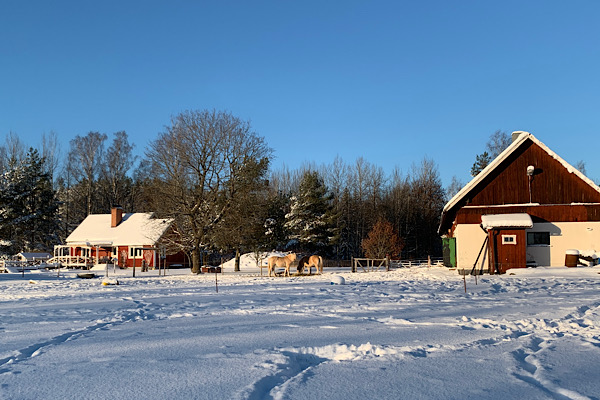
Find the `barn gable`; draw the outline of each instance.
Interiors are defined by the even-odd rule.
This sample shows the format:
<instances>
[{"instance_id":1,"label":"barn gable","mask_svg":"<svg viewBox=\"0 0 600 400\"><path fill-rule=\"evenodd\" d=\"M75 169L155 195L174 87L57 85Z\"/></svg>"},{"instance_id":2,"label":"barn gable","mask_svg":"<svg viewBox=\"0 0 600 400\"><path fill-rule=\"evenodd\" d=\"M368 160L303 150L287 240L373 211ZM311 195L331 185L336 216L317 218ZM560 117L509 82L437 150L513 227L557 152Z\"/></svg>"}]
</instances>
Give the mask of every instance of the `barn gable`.
<instances>
[{"instance_id":1,"label":"barn gable","mask_svg":"<svg viewBox=\"0 0 600 400\"><path fill-rule=\"evenodd\" d=\"M526 132L514 132L513 143L449 201L443 209L439 230L443 239L446 265L457 267L459 271L487 270L492 273L503 273L512 268L522 268L529 265L557 266L566 264L565 254L575 249L589 255L590 262L596 263L600 257L600 188L592 181L565 161L531 134Z\"/></svg>"},{"instance_id":2,"label":"barn gable","mask_svg":"<svg viewBox=\"0 0 600 400\"><path fill-rule=\"evenodd\" d=\"M443 210L439 232L441 236L450 229L457 216L457 212L463 207L502 206L513 207L521 204L521 209L514 212L527 212L524 207L536 205L545 205L600 204L600 188L584 175L565 161L531 134L520 131L517 139L447 203ZM529 177L526 169L533 165L533 174ZM597 213L593 210L583 210L582 214Z\"/></svg>"}]
</instances>

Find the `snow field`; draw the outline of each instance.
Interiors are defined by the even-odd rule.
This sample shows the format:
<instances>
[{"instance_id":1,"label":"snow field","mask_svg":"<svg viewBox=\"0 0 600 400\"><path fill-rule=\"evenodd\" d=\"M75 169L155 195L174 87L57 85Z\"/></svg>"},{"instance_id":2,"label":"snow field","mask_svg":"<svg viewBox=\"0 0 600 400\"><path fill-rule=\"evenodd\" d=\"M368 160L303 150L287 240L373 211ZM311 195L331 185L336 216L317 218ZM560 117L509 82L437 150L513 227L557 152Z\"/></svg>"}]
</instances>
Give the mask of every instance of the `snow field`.
<instances>
[{"instance_id":1,"label":"snow field","mask_svg":"<svg viewBox=\"0 0 600 400\"><path fill-rule=\"evenodd\" d=\"M219 274L217 294L214 274L190 275L187 270L173 270L169 276L143 275L138 277L118 276L119 285L102 286L102 277L87 280L43 274L21 278L0 275L0 399L99 399L103 398L128 399L367 399L464 398L595 399L600 391L600 297L600 268L541 268L518 271L513 275L479 277L477 286L469 276L465 294L462 277L443 268L416 268L377 273L351 273L338 270L315 276L267 278L243 267L240 273ZM332 276L344 276L346 285L331 285Z\"/></svg>"}]
</instances>

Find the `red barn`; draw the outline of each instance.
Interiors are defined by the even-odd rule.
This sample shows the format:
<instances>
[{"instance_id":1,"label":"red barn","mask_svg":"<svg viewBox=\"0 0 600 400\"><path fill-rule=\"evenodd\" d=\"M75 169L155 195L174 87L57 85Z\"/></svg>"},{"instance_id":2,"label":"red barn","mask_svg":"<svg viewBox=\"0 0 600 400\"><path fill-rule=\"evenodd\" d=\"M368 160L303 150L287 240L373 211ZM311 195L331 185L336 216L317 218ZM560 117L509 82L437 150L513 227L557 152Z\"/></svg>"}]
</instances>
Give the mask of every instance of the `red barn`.
<instances>
[{"instance_id":1,"label":"red barn","mask_svg":"<svg viewBox=\"0 0 600 400\"><path fill-rule=\"evenodd\" d=\"M593 263L600 252L600 188L592 181L565 161L531 134L526 132L513 132L513 143L449 201L443 209L439 230L444 242L446 265L457 267L460 272L473 270L494 273L503 273L510 268L520 268L528 266L564 266L567 252L577 251Z\"/></svg>"}]
</instances>

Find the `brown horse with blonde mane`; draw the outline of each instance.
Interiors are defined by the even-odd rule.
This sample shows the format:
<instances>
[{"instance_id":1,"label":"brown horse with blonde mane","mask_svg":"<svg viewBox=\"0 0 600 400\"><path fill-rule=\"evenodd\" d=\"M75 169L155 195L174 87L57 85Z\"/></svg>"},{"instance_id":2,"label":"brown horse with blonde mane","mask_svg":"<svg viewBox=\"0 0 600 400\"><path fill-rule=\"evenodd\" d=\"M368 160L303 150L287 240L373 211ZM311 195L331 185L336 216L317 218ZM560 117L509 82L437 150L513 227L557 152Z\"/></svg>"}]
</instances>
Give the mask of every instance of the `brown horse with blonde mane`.
<instances>
[{"instance_id":1,"label":"brown horse with blonde mane","mask_svg":"<svg viewBox=\"0 0 600 400\"><path fill-rule=\"evenodd\" d=\"M304 267L308 267L309 276L311 274L311 269L313 266L316 268L316 272L322 274L323 272L323 260L321 256L315 255L305 256L300 259L297 269L299 274L303 273Z\"/></svg>"},{"instance_id":2,"label":"brown horse with blonde mane","mask_svg":"<svg viewBox=\"0 0 600 400\"><path fill-rule=\"evenodd\" d=\"M290 276L290 266L296 259L296 253L291 253L283 257L277 256L272 256L268 258L268 276L270 277L273 272L273 276L275 276L275 268L279 268L284 267L284 275Z\"/></svg>"}]
</instances>

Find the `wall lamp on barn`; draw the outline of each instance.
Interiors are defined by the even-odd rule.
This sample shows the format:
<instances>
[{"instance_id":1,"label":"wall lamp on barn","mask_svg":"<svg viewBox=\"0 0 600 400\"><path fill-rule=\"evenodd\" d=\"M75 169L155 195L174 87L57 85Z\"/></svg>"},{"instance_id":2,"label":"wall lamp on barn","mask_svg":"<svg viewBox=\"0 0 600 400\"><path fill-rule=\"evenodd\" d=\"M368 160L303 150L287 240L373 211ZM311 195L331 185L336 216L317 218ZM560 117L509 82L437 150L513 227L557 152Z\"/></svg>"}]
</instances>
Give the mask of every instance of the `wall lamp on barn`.
<instances>
[{"instance_id":1,"label":"wall lamp on barn","mask_svg":"<svg viewBox=\"0 0 600 400\"><path fill-rule=\"evenodd\" d=\"M529 188L529 203L532 203L532 184L533 176L535 171L535 167L533 165L529 165L527 168L526 172L527 172Z\"/></svg>"}]
</instances>

